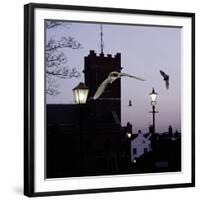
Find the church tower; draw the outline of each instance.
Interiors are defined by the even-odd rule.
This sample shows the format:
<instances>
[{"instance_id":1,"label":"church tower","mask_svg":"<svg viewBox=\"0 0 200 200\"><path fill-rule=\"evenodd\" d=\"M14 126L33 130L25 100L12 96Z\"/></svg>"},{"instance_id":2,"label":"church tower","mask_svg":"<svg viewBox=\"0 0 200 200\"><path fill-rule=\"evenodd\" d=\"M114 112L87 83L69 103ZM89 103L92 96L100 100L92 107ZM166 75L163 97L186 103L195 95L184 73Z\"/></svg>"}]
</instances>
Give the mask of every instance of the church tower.
<instances>
[{"instance_id":1,"label":"church tower","mask_svg":"<svg viewBox=\"0 0 200 200\"><path fill-rule=\"evenodd\" d=\"M112 113L112 114L116 121L120 121L121 119L121 79L118 79L111 84L108 84L108 85L103 93L97 100L93 100L92 98L100 85L108 76L110 73L114 71L121 72L121 55L122 54L118 53L114 56L110 55L109 53L106 57L102 51L100 54L101 55L97 55L94 50L91 50L89 54L85 59L84 67L85 79L85 83L88 87L89 88L89 92L88 97L89 101L95 101L96 104L99 109L101 109L101 114L104 108L107 113Z\"/></svg>"},{"instance_id":2,"label":"church tower","mask_svg":"<svg viewBox=\"0 0 200 200\"><path fill-rule=\"evenodd\" d=\"M85 78L85 83L90 89L89 93L88 98L92 98L94 95L99 86L108 76L110 72L114 71L121 72L121 54L117 53L113 58L111 54L108 54L106 57L102 52L100 55L96 55L95 51L91 50L89 55L85 58L84 68ZM107 98L114 99L119 99L121 96L121 91L120 93L121 87L121 80L119 79L114 82L113 82L112 86L110 83L104 92L99 98L102 99L109 99Z\"/></svg>"},{"instance_id":3,"label":"church tower","mask_svg":"<svg viewBox=\"0 0 200 200\"><path fill-rule=\"evenodd\" d=\"M98 113L98 109L99 110L101 114L104 109L104 115L106 115L111 114L113 119L114 118L116 123L120 124L121 118L121 79L119 79L115 80L112 84L108 84L105 90L101 96L97 99L93 101L93 97L98 88L101 84L108 76L110 73L114 71L121 72L122 67L121 66L121 54L119 53L113 56L110 54L104 55L104 51L103 53L104 48L103 35L102 25L101 23L100 30L101 30L100 35L100 44L101 52L98 56L94 50L90 50L90 51L89 55L84 58L84 69L83 71L85 75L85 84L89 87L89 91L88 98L91 103L92 100L95 105L96 110Z\"/></svg>"}]
</instances>

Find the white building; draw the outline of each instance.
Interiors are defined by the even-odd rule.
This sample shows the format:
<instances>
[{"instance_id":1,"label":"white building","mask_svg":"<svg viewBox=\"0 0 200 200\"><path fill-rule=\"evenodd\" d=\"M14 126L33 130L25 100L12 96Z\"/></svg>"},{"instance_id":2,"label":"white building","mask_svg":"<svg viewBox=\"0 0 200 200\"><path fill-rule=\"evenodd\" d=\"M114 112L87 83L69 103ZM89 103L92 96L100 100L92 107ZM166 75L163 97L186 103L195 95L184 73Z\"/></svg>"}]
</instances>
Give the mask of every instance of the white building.
<instances>
[{"instance_id":1,"label":"white building","mask_svg":"<svg viewBox=\"0 0 200 200\"><path fill-rule=\"evenodd\" d=\"M149 138L150 138L150 134L146 135L144 135L139 129L137 136L135 136L133 140L131 142L131 160L132 162L136 162L137 158L138 158L144 154L151 151L152 150L151 147L151 142Z\"/></svg>"}]
</instances>

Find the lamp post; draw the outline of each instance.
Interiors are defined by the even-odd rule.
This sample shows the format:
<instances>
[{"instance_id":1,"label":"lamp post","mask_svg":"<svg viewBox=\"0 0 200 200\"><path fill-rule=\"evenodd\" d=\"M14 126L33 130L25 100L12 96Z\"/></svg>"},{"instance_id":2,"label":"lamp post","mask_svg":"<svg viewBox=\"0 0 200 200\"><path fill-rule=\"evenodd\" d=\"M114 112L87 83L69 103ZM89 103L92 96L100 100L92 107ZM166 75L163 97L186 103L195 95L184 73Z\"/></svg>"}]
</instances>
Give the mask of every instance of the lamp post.
<instances>
[{"instance_id":1,"label":"lamp post","mask_svg":"<svg viewBox=\"0 0 200 200\"><path fill-rule=\"evenodd\" d=\"M152 111L149 112L152 113L153 117L153 130L152 130L154 134L155 132L155 114L159 112L157 111L155 111L155 107L156 103L157 94L154 89L155 88L153 88L151 93L149 94L151 99Z\"/></svg>"},{"instance_id":2,"label":"lamp post","mask_svg":"<svg viewBox=\"0 0 200 200\"><path fill-rule=\"evenodd\" d=\"M89 90L88 88L84 83L80 82L73 90L74 97L76 105L77 104L84 104L86 103Z\"/></svg>"},{"instance_id":3,"label":"lamp post","mask_svg":"<svg viewBox=\"0 0 200 200\"><path fill-rule=\"evenodd\" d=\"M79 120L80 134L80 162L81 162L79 166L80 166L80 174L82 170L83 151L82 153L83 150L82 147L82 119L83 121L82 116L82 107L85 103L86 104L88 94L89 90L87 86L84 83L80 82L73 90L74 97L75 103L79 105L80 116Z\"/></svg>"},{"instance_id":4,"label":"lamp post","mask_svg":"<svg viewBox=\"0 0 200 200\"><path fill-rule=\"evenodd\" d=\"M126 142L127 146L126 151L127 161L130 165L131 161L131 157L132 158L131 154L132 150L132 144L131 146L132 143L133 135L132 131L131 133L129 129L126 133ZM131 167L133 166L129 165L127 166Z\"/></svg>"}]
</instances>

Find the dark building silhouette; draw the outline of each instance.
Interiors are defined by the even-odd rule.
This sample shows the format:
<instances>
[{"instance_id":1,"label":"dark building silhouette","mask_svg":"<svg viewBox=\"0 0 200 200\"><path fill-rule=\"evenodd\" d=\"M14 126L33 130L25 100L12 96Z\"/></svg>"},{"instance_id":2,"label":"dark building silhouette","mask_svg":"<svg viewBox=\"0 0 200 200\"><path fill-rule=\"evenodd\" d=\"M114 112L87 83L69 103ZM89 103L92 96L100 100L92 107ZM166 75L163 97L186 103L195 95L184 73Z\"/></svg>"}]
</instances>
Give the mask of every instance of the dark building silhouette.
<instances>
[{"instance_id":1,"label":"dark building silhouette","mask_svg":"<svg viewBox=\"0 0 200 200\"><path fill-rule=\"evenodd\" d=\"M144 148L144 155L138 158L136 162L131 162L131 141L141 134L141 130L136 134L132 134L127 137L127 133L132 133L132 124L128 122L125 127L121 127L121 79L118 79L108 86L103 94L96 100L92 98L100 84L107 78L110 72L115 71L121 72L121 56L118 52L115 56L102 54L98 55L94 51L90 51L89 55L85 57L84 73L85 79L85 83L89 89L89 93L87 103L82 105L74 104L46 104L46 117L47 121L46 128L46 178L72 177L87 176L123 174L159 172L174 171L181 171L181 136L178 131L174 134L171 126L169 126L168 132L163 134L154 133L152 124L149 128L149 133L143 136L151 141L151 147L152 151L148 151Z\"/></svg>"},{"instance_id":2,"label":"dark building silhouette","mask_svg":"<svg viewBox=\"0 0 200 200\"><path fill-rule=\"evenodd\" d=\"M153 133L153 129L154 130L152 125L150 125L149 128L149 133Z\"/></svg>"},{"instance_id":3,"label":"dark building silhouette","mask_svg":"<svg viewBox=\"0 0 200 200\"><path fill-rule=\"evenodd\" d=\"M80 168L79 170L80 162L80 137L79 108L75 105L69 104L71 105L62 104L64 105L58 104L47 104L46 109L46 117L47 121L46 130L46 178L56 178L67 176L76 176L80 175Z\"/></svg>"},{"instance_id":4,"label":"dark building silhouette","mask_svg":"<svg viewBox=\"0 0 200 200\"><path fill-rule=\"evenodd\" d=\"M127 124L125 128L123 128L127 131L126 132L132 133L132 124L129 122L127 122Z\"/></svg>"},{"instance_id":5,"label":"dark building silhouette","mask_svg":"<svg viewBox=\"0 0 200 200\"><path fill-rule=\"evenodd\" d=\"M146 153L142 156L137 159L137 162L135 166L136 172L140 173L169 172L181 171L181 134L173 134L173 130L171 126L169 126L168 131L168 132L163 133L147 134L151 142L151 146L152 150L151 151Z\"/></svg>"},{"instance_id":6,"label":"dark building silhouette","mask_svg":"<svg viewBox=\"0 0 200 200\"><path fill-rule=\"evenodd\" d=\"M168 131L169 136L171 136L172 138L173 132L172 126L169 126Z\"/></svg>"},{"instance_id":7,"label":"dark building silhouette","mask_svg":"<svg viewBox=\"0 0 200 200\"><path fill-rule=\"evenodd\" d=\"M82 105L67 104L59 105L47 105L47 178L61 177L84 176L96 175L128 173L130 160L130 155L127 151L127 143L126 132L121 125L121 80L119 79L107 87L104 93L96 100L91 99L99 86L108 76L110 72L115 71L121 72L121 56L118 52L115 56L110 55L104 56L104 54L96 55L95 51L90 51L90 53L85 59L84 73L85 75L85 83L89 89L88 100L86 104Z\"/></svg>"}]
</instances>

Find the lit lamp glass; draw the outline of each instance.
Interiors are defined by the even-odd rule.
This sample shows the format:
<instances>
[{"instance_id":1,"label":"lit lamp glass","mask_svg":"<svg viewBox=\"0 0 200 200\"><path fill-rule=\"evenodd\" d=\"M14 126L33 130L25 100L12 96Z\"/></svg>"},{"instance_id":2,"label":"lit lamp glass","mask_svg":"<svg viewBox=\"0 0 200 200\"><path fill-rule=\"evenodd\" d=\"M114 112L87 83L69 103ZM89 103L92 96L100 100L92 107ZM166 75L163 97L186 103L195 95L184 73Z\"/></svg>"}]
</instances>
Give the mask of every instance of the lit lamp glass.
<instances>
[{"instance_id":1,"label":"lit lamp glass","mask_svg":"<svg viewBox=\"0 0 200 200\"><path fill-rule=\"evenodd\" d=\"M127 137L130 138L131 138L132 134L133 133L127 132Z\"/></svg>"},{"instance_id":2,"label":"lit lamp glass","mask_svg":"<svg viewBox=\"0 0 200 200\"><path fill-rule=\"evenodd\" d=\"M88 88L84 83L80 82L79 85L74 88L73 91L75 102L77 104L84 104L86 103L89 90Z\"/></svg>"},{"instance_id":3,"label":"lit lamp glass","mask_svg":"<svg viewBox=\"0 0 200 200\"><path fill-rule=\"evenodd\" d=\"M154 104L156 103L156 100L157 94L154 89L155 88L153 88L151 93L149 94L151 99L151 103Z\"/></svg>"}]
</instances>

